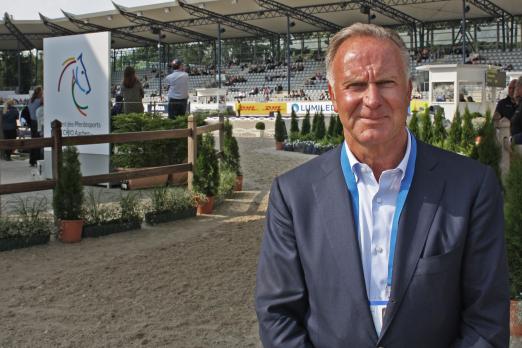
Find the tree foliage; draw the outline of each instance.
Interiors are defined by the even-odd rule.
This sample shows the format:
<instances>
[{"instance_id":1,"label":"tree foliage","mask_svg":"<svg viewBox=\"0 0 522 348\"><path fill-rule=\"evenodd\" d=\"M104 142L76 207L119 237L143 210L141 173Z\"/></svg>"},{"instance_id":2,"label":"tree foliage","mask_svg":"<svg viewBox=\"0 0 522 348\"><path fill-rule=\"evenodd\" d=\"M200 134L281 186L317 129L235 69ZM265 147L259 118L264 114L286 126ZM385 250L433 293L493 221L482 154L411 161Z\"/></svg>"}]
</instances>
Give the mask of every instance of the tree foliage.
<instances>
[{"instance_id":1,"label":"tree foliage","mask_svg":"<svg viewBox=\"0 0 522 348\"><path fill-rule=\"evenodd\" d=\"M417 113L417 111L413 111L408 127L410 131L416 138L420 138L420 134L419 123Z\"/></svg>"},{"instance_id":2,"label":"tree foliage","mask_svg":"<svg viewBox=\"0 0 522 348\"><path fill-rule=\"evenodd\" d=\"M209 196L213 196L217 194L219 186L220 175L219 174L219 163L217 153L215 146L214 138L210 132L203 135L201 145L198 149L195 172L194 170L193 185L194 191Z\"/></svg>"},{"instance_id":3,"label":"tree foliage","mask_svg":"<svg viewBox=\"0 0 522 348\"><path fill-rule=\"evenodd\" d=\"M286 126L283 120L280 112L278 112L275 122L275 132L274 137L277 142L283 142L288 137L287 132Z\"/></svg>"},{"instance_id":4,"label":"tree foliage","mask_svg":"<svg viewBox=\"0 0 522 348\"><path fill-rule=\"evenodd\" d=\"M299 131L299 127L296 113L294 109L292 109L291 116L291 123L290 132L293 133L298 133Z\"/></svg>"},{"instance_id":5,"label":"tree foliage","mask_svg":"<svg viewBox=\"0 0 522 348\"><path fill-rule=\"evenodd\" d=\"M83 186L81 182L82 175L81 173L78 150L72 146L67 146L63 152L61 164L59 170L59 178L53 192L53 205L55 217L64 220L77 220L81 219L83 201L84 199Z\"/></svg>"},{"instance_id":6,"label":"tree foliage","mask_svg":"<svg viewBox=\"0 0 522 348\"><path fill-rule=\"evenodd\" d=\"M308 109L303 120L301 127L301 135L303 136L309 134L311 129L310 120L310 113Z\"/></svg>"}]
</instances>

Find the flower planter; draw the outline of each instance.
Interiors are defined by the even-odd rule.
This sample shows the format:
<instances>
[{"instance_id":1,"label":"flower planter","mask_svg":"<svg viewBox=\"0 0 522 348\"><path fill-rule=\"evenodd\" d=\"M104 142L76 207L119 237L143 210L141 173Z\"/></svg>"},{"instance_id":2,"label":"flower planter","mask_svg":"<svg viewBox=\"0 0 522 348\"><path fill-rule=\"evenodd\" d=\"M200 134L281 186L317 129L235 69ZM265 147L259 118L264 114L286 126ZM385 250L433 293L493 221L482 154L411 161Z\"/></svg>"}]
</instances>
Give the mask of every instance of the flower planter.
<instances>
[{"instance_id":1,"label":"flower planter","mask_svg":"<svg viewBox=\"0 0 522 348\"><path fill-rule=\"evenodd\" d=\"M262 138L264 137L264 130L258 130L257 137Z\"/></svg>"},{"instance_id":2,"label":"flower planter","mask_svg":"<svg viewBox=\"0 0 522 348\"><path fill-rule=\"evenodd\" d=\"M46 244L49 242L50 236L48 235L35 235L37 236L21 237L23 236L1 239L0 240L0 251L7 251L22 248L38 245Z\"/></svg>"},{"instance_id":3,"label":"flower planter","mask_svg":"<svg viewBox=\"0 0 522 348\"><path fill-rule=\"evenodd\" d=\"M180 211L174 211L152 212L147 212L145 215L145 220L147 224L152 225L159 223L168 222L188 218L196 216L196 208L190 208Z\"/></svg>"},{"instance_id":4,"label":"flower planter","mask_svg":"<svg viewBox=\"0 0 522 348\"><path fill-rule=\"evenodd\" d=\"M510 335L513 337L522 337L522 301L512 300L510 302Z\"/></svg>"},{"instance_id":5,"label":"flower planter","mask_svg":"<svg viewBox=\"0 0 522 348\"><path fill-rule=\"evenodd\" d=\"M67 243L71 243L80 242L81 240L84 221L82 220L60 220L59 239L63 242Z\"/></svg>"},{"instance_id":6,"label":"flower planter","mask_svg":"<svg viewBox=\"0 0 522 348\"><path fill-rule=\"evenodd\" d=\"M236 176L234 188L234 191L242 191L243 177L242 175L238 175L240 176Z\"/></svg>"},{"instance_id":7,"label":"flower planter","mask_svg":"<svg viewBox=\"0 0 522 348\"><path fill-rule=\"evenodd\" d=\"M197 213L198 215L205 214L211 214L213 210L214 202L214 197L212 196L207 196L206 198L206 202L198 202L197 207Z\"/></svg>"},{"instance_id":8,"label":"flower planter","mask_svg":"<svg viewBox=\"0 0 522 348\"><path fill-rule=\"evenodd\" d=\"M82 234L82 238L97 237L103 236L116 233L139 229L141 228L141 221L131 221L123 222L119 220L113 220L97 225L84 225Z\"/></svg>"},{"instance_id":9,"label":"flower planter","mask_svg":"<svg viewBox=\"0 0 522 348\"><path fill-rule=\"evenodd\" d=\"M283 150L284 148L284 142L279 142L277 141L275 142L276 150Z\"/></svg>"}]
</instances>

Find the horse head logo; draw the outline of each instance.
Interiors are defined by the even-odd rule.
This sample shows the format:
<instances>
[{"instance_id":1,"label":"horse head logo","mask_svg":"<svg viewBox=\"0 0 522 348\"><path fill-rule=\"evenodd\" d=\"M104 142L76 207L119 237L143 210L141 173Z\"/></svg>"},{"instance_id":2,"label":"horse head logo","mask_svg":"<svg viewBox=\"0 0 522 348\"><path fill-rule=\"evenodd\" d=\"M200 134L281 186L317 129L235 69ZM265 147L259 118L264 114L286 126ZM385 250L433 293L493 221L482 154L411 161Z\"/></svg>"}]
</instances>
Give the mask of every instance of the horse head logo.
<instances>
[{"instance_id":1,"label":"horse head logo","mask_svg":"<svg viewBox=\"0 0 522 348\"><path fill-rule=\"evenodd\" d=\"M59 78L58 87L58 92L60 92L62 80L66 71L70 68L72 72L71 77L71 93L73 102L77 109L83 116L87 116L85 110L87 110L89 106L79 104L76 97L76 89L79 89L84 95L88 95L92 91L88 76L87 70L83 61L83 54L81 53L77 58L71 57L67 58L62 64L63 68Z\"/></svg>"}]
</instances>

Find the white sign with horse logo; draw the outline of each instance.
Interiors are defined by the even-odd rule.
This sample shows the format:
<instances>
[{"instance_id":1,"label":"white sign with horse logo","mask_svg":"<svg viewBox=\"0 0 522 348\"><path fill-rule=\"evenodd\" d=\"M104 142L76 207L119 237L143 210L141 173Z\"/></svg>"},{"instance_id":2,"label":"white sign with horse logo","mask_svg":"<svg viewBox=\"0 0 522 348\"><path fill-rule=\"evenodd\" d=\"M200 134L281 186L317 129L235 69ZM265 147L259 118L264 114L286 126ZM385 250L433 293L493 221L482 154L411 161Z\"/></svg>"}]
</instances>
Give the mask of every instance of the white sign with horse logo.
<instances>
[{"instance_id":1,"label":"white sign with horse logo","mask_svg":"<svg viewBox=\"0 0 522 348\"><path fill-rule=\"evenodd\" d=\"M51 122L56 119L62 122L62 133L64 137L68 136L106 134L110 133L109 104L110 72L110 32L102 32L44 39L44 137L51 137ZM109 144L95 144L78 146L83 175L89 175L108 173ZM46 149L45 156L45 167L46 176L50 175L50 149Z\"/></svg>"}]
</instances>

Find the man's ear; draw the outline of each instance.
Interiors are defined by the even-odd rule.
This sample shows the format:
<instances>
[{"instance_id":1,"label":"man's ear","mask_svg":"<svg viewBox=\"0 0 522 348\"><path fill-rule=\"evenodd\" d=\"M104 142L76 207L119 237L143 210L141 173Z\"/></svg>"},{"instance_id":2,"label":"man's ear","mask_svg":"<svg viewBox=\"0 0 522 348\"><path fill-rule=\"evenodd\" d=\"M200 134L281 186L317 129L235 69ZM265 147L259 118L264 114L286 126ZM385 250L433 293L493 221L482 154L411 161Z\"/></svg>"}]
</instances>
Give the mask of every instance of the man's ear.
<instances>
[{"instance_id":1,"label":"man's ear","mask_svg":"<svg viewBox=\"0 0 522 348\"><path fill-rule=\"evenodd\" d=\"M408 105L409 103L412 99L412 82L411 78L409 79L408 80Z\"/></svg>"},{"instance_id":2,"label":"man's ear","mask_svg":"<svg viewBox=\"0 0 522 348\"><path fill-rule=\"evenodd\" d=\"M330 83L329 81L328 84L328 90L330 97L331 103L332 101L333 107L335 112L338 113L338 110L335 96L333 88Z\"/></svg>"}]
</instances>

